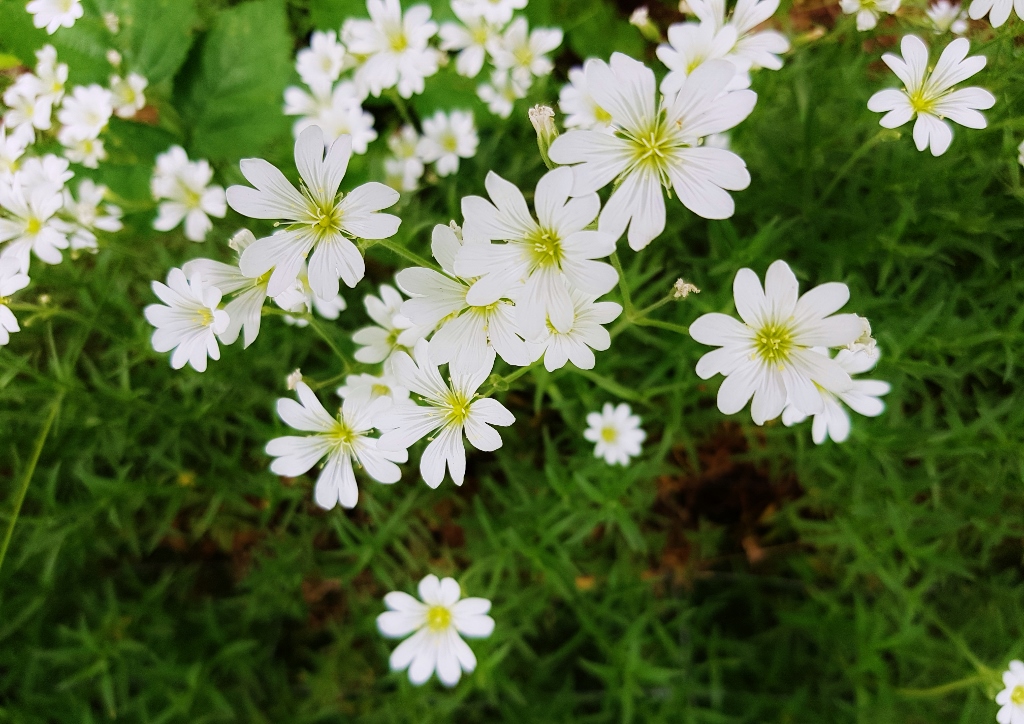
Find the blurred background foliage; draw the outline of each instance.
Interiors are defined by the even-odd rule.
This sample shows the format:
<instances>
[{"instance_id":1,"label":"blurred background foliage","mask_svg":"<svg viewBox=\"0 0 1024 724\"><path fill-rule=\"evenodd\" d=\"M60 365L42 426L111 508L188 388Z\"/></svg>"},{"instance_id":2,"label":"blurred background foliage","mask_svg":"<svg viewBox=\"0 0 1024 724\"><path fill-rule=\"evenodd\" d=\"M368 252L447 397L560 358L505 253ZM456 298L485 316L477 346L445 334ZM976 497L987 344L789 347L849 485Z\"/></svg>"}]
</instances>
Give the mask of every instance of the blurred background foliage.
<instances>
[{"instance_id":1,"label":"blurred background foliage","mask_svg":"<svg viewBox=\"0 0 1024 724\"><path fill-rule=\"evenodd\" d=\"M154 157L175 142L213 163L223 186L241 181L238 158L264 156L292 175L290 121L280 113L283 88L297 81L292 59L313 29L337 29L345 17L366 15L358 0L86 0L86 17L50 38L33 28L21 0L0 0L0 54L31 66L33 49L52 41L75 83L105 82L111 46L151 82L143 123L114 119L106 140L111 159L89 175L109 185L126 211L127 228L96 255L34 270L29 296L48 298L0 354L0 467L6 523L18 481L49 412L61 402L0 575L0 722L588 722L994 722L995 673L1024 651L1024 395L1020 385L1024 327L1024 193L1015 148L1024 137L1022 22L972 31L972 50L989 56L989 66L974 79L999 97L984 132L957 128L951 151L937 159L880 130L865 100L896 80L878 60L902 32L893 19L869 40L832 6L785 2L775 19L795 40L783 71L755 73L758 107L731 139L754 176L730 221L707 222L670 203L667 231L640 255L625 251L629 283L639 304L659 299L681 275L704 291L664 310L664 320L686 325L704 311L730 311L734 271L785 258L806 286L839 279L852 287L850 309L869 317L884 354L876 374L894 385L884 417L857 420L848 443L813 446L808 427L753 426L744 412L727 420L714 407L718 381L701 382L692 371L702 347L670 331L621 326L593 372L535 370L505 394L518 420L496 454L471 454L466 485L428 489L411 465L397 486L362 482L358 508L323 512L312 503L310 477L282 480L269 472L263 445L283 430L272 409L292 368L323 384L341 371L329 348L311 333L268 318L253 348L229 347L205 374L170 370L166 357L152 353L142 308L154 300L148 283L196 255L230 259L225 239L245 221L230 211L202 246L150 229L155 207L147 188ZM619 50L652 62L653 49L628 22L629 0L530 0L528 18L566 29L555 77L536 86L505 123L475 101L475 84L444 68L410 104L420 117L438 108L471 107L481 131L480 151L460 172L400 201L400 241L423 253L431 226L457 217L461 196L480 192L489 168L530 189L543 171L525 113L531 102L552 102L569 66ZM386 668L391 648L374 630L384 592L406 590L428 573L456 576L466 593L493 599L496 634L473 645L480 667L451 692L432 682L418 689ZM642 458L627 469L607 468L582 438L585 413L619 399L634 405L650 435ZM368 274L330 334L349 353L351 331L366 323L360 297L390 279L402 260L375 247L368 252ZM349 182L382 177L384 137L401 123L389 100L369 100L381 139L350 167ZM673 6L654 4L651 15L662 27L681 18ZM122 31L112 36L98 18L117 12ZM900 21L920 24L921 8L908 2ZM434 0L435 19L453 17L443 0Z\"/></svg>"}]
</instances>

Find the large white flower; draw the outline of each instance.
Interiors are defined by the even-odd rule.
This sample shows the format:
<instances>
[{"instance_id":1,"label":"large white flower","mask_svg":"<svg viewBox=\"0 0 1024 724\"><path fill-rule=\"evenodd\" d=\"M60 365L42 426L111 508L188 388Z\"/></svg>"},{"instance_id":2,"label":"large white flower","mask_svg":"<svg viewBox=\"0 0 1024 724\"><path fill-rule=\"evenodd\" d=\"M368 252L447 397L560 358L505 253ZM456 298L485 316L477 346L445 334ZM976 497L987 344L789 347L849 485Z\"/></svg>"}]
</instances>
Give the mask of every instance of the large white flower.
<instances>
[{"instance_id":1,"label":"large white flower","mask_svg":"<svg viewBox=\"0 0 1024 724\"><path fill-rule=\"evenodd\" d=\"M610 403L605 403L601 412L590 412L586 418L588 427L583 434L585 439L595 444L594 456L605 460L608 465L628 465L631 457L639 456L641 450L641 445L646 438L646 432L640 427L641 421L638 415L633 414L629 405L624 403L614 406Z\"/></svg>"},{"instance_id":2,"label":"large white flower","mask_svg":"<svg viewBox=\"0 0 1024 724\"><path fill-rule=\"evenodd\" d=\"M973 0L969 10L969 18L977 20L989 15L989 19L993 27L999 27L1005 23L1011 14L1011 10L1015 10L1019 18L1024 19L1024 0Z\"/></svg>"},{"instance_id":3,"label":"large white flower","mask_svg":"<svg viewBox=\"0 0 1024 724\"><path fill-rule=\"evenodd\" d=\"M436 362L431 357L427 340L419 340L414 351L415 360L403 352L396 353L392 363L393 372L400 384L423 398L424 405L393 405L376 417L376 426L384 432L378 444L380 449L403 451L419 440L437 431L423 453L420 462L420 473L430 488L437 488L444 478L446 466L455 485L462 485L466 467L466 457L463 434L476 449L489 452L502 447L501 436L491 425L506 426L514 423L515 417L497 400L477 395L478 389L490 374L494 360L493 353L488 356L487 363L471 374L451 373L449 383L444 383Z\"/></svg>"},{"instance_id":4,"label":"large white flower","mask_svg":"<svg viewBox=\"0 0 1024 724\"><path fill-rule=\"evenodd\" d=\"M184 222L185 235L188 240L199 242L204 241L208 232L213 228L209 216L223 218L227 211L224 188L210 183L214 172L206 160L190 161L181 146L175 146L157 157L156 169L151 180L151 190L154 198L161 201L153 227L159 231L169 231Z\"/></svg>"},{"instance_id":5,"label":"large white flower","mask_svg":"<svg viewBox=\"0 0 1024 724\"><path fill-rule=\"evenodd\" d=\"M259 239L244 251L239 265L247 276L258 277L273 269L269 282L270 296L280 294L295 281L305 259L309 255L309 282L315 293L326 300L337 297L340 277L351 288L364 276L365 263L352 238L381 239L395 235L400 223L399 217L378 212L395 204L400 194L383 184L374 182L361 185L346 194L339 194L339 188L352 154L351 136L341 136L330 146L325 159L323 134L319 127L313 126L301 132L295 144L295 161L304 186L297 191L278 169L263 159L243 159L240 164L242 173L256 188L233 186L227 192L228 204L239 213L252 218L284 220L287 227L270 236Z\"/></svg>"},{"instance_id":6,"label":"large white flower","mask_svg":"<svg viewBox=\"0 0 1024 724\"><path fill-rule=\"evenodd\" d=\"M1024 662L1018 660L1010 661L1008 670L1003 673L1002 678L1005 687L997 695L995 701L1001 707L997 713L997 724L1024 724Z\"/></svg>"},{"instance_id":7,"label":"large white flower","mask_svg":"<svg viewBox=\"0 0 1024 724\"><path fill-rule=\"evenodd\" d=\"M28 273L31 254L48 264L58 264L63 258L60 250L68 248L68 226L54 215L62 208L64 200L60 189L49 183L24 184L23 172L18 172L12 178L0 179L0 207L7 215L0 215L0 244L7 242L0 252L0 258L15 259L22 273Z\"/></svg>"},{"instance_id":8,"label":"large white flower","mask_svg":"<svg viewBox=\"0 0 1024 724\"><path fill-rule=\"evenodd\" d=\"M17 320L9 306L13 294L26 287L30 281L29 277L21 270L17 262L12 259L0 258L0 346L4 346L9 342L10 334L20 331Z\"/></svg>"},{"instance_id":9,"label":"large white flower","mask_svg":"<svg viewBox=\"0 0 1024 724\"><path fill-rule=\"evenodd\" d=\"M437 174L443 177L458 172L460 158L472 158L476 153L479 142L472 112L455 110L448 114L438 109L433 116L422 120L423 135L419 142L417 153L424 162L434 163Z\"/></svg>"},{"instance_id":10,"label":"large white flower","mask_svg":"<svg viewBox=\"0 0 1024 724\"><path fill-rule=\"evenodd\" d=\"M450 52L459 50L456 60L456 70L460 75L470 78L475 78L483 68L487 52L487 45L500 35L501 27L489 21L474 8L464 3L453 2L452 8L461 23L445 23L440 27L441 49Z\"/></svg>"},{"instance_id":11,"label":"large white flower","mask_svg":"<svg viewBox=\"0 0 1024 724\"><path fill-rule=\"evenodd\" d=\"M107 190L106 186L97 184L90 179L83 179L78 186L78 196L76 200L68 188L63 189L64 201L64 210L74 221L73 230L70 237L70 248L74 251L84 249L95 250L97 246L96 230L114 233L124 228L121 220L122 212L120 208L112 204L103 204Z\"/></svg>"},{"instance_id":12,"label":"large white flower","mask_svg":"<svg viewBox=\"0 0 1024 724\"><path fill-rule=\"evenodd\" d=\"M71 28L77 19L83 17L84 11L80 0L32 0L26 5L26 10L33 15L33 23L36 28L45 28L47 33L52 35L61 27Z\"/></svg>"},{"instance_id":13,"label":"large white flower","mask_svg":"<svg viewBox=\"0 0 1024 724\"><path fill-rule=\"evenodd\" d=\"M366 153L369 143L377 138L373 116L364 110L361 104L363 97L353 82L347 81L321 90L314 88L312 94L294 86L285 89L285 115L302 116L293 125L293 133L296 138L306 129L312 126L319 126L323 132L326 148L343 135L351 135L353 151L358 154Z\"/></svg>"},{"instance_id":14,"label":"large white flower","mask_svg":"<svg viewBox=\"0 0 1024 724\"><path fill-rule=\"evenodd\" d=\"M523 9L527 6L528 0L452 0L451 7L460 18L464 16L477 16L492 24L504 26L512 19L514 11Z\"/></svg>"},{"instance_id":15,"label":"large white flower","mask_svg":"<svg viewBox=\"0 0 1024 724\"><path fill-rule=\"evenodd\" d=\"M511 114L516 101L525 97L530 83L522 84L506 70L496 70L491 73L489 82L481 84L477 87L477 96L486 104L490 112L502 118L508 118Z\"/></svg>"},{"instance_id":16,"label":"large white flower","mask_svg":"<svg viewBox=\"0 0 1024 724\"><path fill-rule=\"evenodd\" d=\"M720 348L701 356L696 368L699 377L706 379L720 373L726 377L718 391L718 407L723 414L732 414L742 409L753 396L752 419L758 425L780 416L788 400L808 416L822 412L824 405L819 387L831 393L845 393L851 386L851 376L836 362L812 348L817 347L833 348L851 344L860 337L864 329L861 318L854 314L833 314L849 300L849 289L845 284L834 282L818 286L798 298L798 281L788 265L782 260L773 263L767 271L764 288L755 272L745 268L737 272L733 286L735 304L742 322L722 313L705 314L690 324L689 333L695 341Z\"/></svg>"},{"instance_id":17,"label":"large white flower","mask_svg":"<svg viewBox=\"0 0 1024 724\"><path fill-rule=\"evenodd\" d=\"M155 351L161 353L175 350L170 359L172 368L181 369L187 363L200 373L207 369L207 359L219 360L220 352L216 335L222 333L229 323L229 314L218 308L222 295L217 287L207 286L201 275L197 273L189 278L181 269L172 268L168 274L166 285L156 281L151 282L153 291L164 304L151 304L144 309L145 317L156 329L152 336L152 345Z\"/></svg>"},{"instance_id":18,"label":"large white flower","mask_svg":"<svg viewBox=\"0 0 1024 724\"><path fill-rule=\"evenodd\" d=\"M905 85L903 89L888 89L877 92L868 101L869 111L886 112L879 124L886 128L896 128L916 117L913 133L915 144L920 152L929 147L933 156L939 156L947 150L952 140L952 130L945 118L968 128L986 128L986 119L977 111L991 108L995 103L995 96L985 89L974 87L953 90L954 86L979 72L987 64L984 56L967 57L970 44L966 38L955 39L944 49L933 70L928 67L929 52L924 42L916 36L908 35L902 39L901 48L903 57L888 53L881 57Z\"/></svg>"},{"instance_id":19,"label":"large white flower","mask_svg":"<svg viewBox=\"0 0 1024 724\"><path fill-rule=\"evenodd\" d=\"M704 23L710 23L716 28L722 28L729 24L736 30L736 42L730 53L731 57L744 59L748 66L753 69L762 68L777 70L782 67L782 61L777 55L788 51L790 47L789 41L782 34L772 30L755 30L772 17L779 7L779 0L738 0L731 13L727 15L724 0L690 0L689 5L693 13Z\"/></svg>"},{"instance_id":20,"label":"large white flower","mask_svg":"<svg viewBox=\"0 0 1024 724\"><path fill-rule=\"evenodd\" d=\"M467 293L476 279L463 279L456 274L454 267L462 242L455 228L439 224L434 227L432 238L432 253L444 271L444 275L434 270L416 267L401 270L396 277L398 284L411 298L402 304L401 313L415 324L431 329L439 326L431 340L431 357L439 364L449 363L451 371L469 374L486 364L491 349L510 365L524 366L530 364L530 353L518 332L514 303L507 296L485 305L472 305L467 302Z\"/></svg>"},{"instance_id":21,"label":"large white flower","mask_svg":"<svg viewBox=\"0 0 1024 724\"><path fill-rule=\"evenodd\" d=\"M569 329L563 332L548 324L540 337L531 338L527 343L535 360L543 355L545 368L549 371L560 369L570 360L578 369L593 369L596 360L592 350L603 351L610 347L611 337L602 325L610 323L621 314L622 306L614 302L597 302L595 297L571 289L574 316Z\"/></svg>"},{"instance_id":22,"label":"large white flower","mask_svg":"<svg viewBox=\"0 0 1024 724\"><path fill-rule=\"evenodd\" d=\"M456 258L454 269L463 278L479 277L466 296L467 303L476 307L495 303L520 281L524 285L517 297L517 318L526 337L540 336L548 323L561 332L569 331L573 320L573 306L569 291L570 287L595 296L603 295L615 286L619 277L612 266L595 260L614 252L615 236L586 228L598 214L601 204L595 192L569 199L573 175L571 169L559 168L545 174L537 184L534 201L539 222L532 217L521 190L491 171L485 182L491 201L477 196L466 197L462 201L465 243ZM493 241L507 242L496 245Z\"/></svg>"},{"instance_id":23,"label":"large white flower","mask_svg":"<svg viewBox=\"0 0 1024 724\"><path fill-rule=\"evenodd\" d=\"M123 78L114 74L110 79L110 88L114 112L119 118L131 118L146 105L145 90L148 85L148 80L140 74L133 72Z\"/></svg>"},{"instance_id":24,"label":"large white flower","mask_svg":"<svg viewBox=\"0 0 1024 724\"><path fill-rule=\"evenodd\" d=\"M746 59L731 54L737 40L736 28L729 24L719 27L710 22L692 23L674 23L667 31L668 43L659 45L656 51L657 56L670 71L660 85L661 92L667 94L679 91L688 76L706 62L717 59L731 62L735 68L735 74L726 87L730 90L750 87L749 63Z\"/></svg>"},{"instance_id":25,"label":"large white flower","mask_svg":"<svg viewBox=\"0 0 1024 724\"><path fill-rule=\"evenodd\" d=\"M597 130L611 130L611 115L597 104L587 86L585 73L582 68L576 67L569 70L568 76L570 82L562 87L559 96L559 108L566 117L564 121L565 127L570 129Z\"/></svg>"},{"instance_id":26,"label":"large white flower","mask_svg":"<svg viewBox=\"0 0 1024 724\"><path fill-rule=\"evenodd\" d=\"M477 661L472 651L459 635L471 638L487 638L494 630L494 621L488 614L492 605L489 600L481 598L465 598L460 600L461 592L458 583L452 578L439 579L433 575L427 575L419 584L420 601L404 592L390 592L383 599L388 610L377 617L379 631L388 638L402 638L410 636L397 647L390 657L390 666L393 671L408 670L409 681L415 685L423 685L436 670L439 680L448 688L457 684L463 671L470 673L475 669Z\"/></svg>"},{"instance_id":27,"label":"large white flower","mask_svg":"<svg viewBox=\"0 0 1024 724\"><path fill-rule=\"evenodd\" d=\"M856 26L858 31L867 31L875 28L882 13L895 14L899 9L901 0L840 0L840 7L845 14L856 14Z\"/></svg>"},{"instance_id":28,"label":"large white flower","mask_svg":"<svg viewBox=\"0 0 1024 724\"><path fill-rule=\"evenodd\" d=\"M340 76L346 65L346 48L338 41L336 31L316 31L312 34L309 47L298 52L296 59L296 69L304 83L314 90L329 90L333 84Z\"/></svg>"},{"instance_id":29,"label":"large white flower","mask_svg":"<svg viewBox=\"0 0 1024 724\"><path fill-rule=\"evenodd\" d=\"M411 351L417 342L432 329L415 324L401 313L403 299L400 293L391 285L381 284L380 289L380 296L368 295L364 298L364 304L367 312L376 325L361 328L354 333L353 341L362 347L354 354L355 360L368 364L384 362L400 351Z\"/></svg>"},{"instance_id":30,"label":"large white flower","mask_svg":"<svg viewBox=\"0 0 1024 724\"><path fill-rule=\"evenodd\" d=\"M726 190L740 190L749 186L750 176L742 159L731 151L700 146L704 137L730 129L749 115L756 102L756 93L746 90L723 92L734 76L735 67L727 61L707 61L688 77L678 93L669 95L657 104L654 73L640 62L616 52L609 63L591 59L585 66L587 85L597 103L611 114L614 134L581 130L569 131L555 140L548 152L554 163L574 165L573 195L590 194L614 181L619 181L600 215L599 229L617 238L627 230L630 248L641 250L665 229L665 205L662 187L671 187L687 208L704 218L727 218L734 213L734 202Z\"/></svg>"},{"instance_id":31,"label":"large white flower","mask_svg":"<svg viewBox=\"0 0 1024 724\"><path fill-rule=\"evenodd\" d=\"M823 406L821 411L813 415L812 438L816 444L822 444L827 437L838 443L844 442L848 438L851 427L850 418L842 403L862 415L876 417L884 411L885 405L879 398L890 391L890 385L883 381L853 379L850 388L845 391L833 393L819 388ZM841 349L833 360L851 376L871 370L878 361L877 348L870 352ZM788 404L782 414L782 421L788 427L804 421L808 417L794 404ZM815 350L827 356L828 351L820 348Z\"/></svg>"},{"instance_id":32,"label":"large white flower","mask_svg":"<svg viewBox=\"0 0 1024 724\"><path fill-rule=\"evenodd\" d=\"M563 31L556 28L542 28L529 31L526 18L520 17L512 21L503 34L490 40L487 46L496 69L508 71L521 86L529 86L533 77L545 77L552 72L554 65L547 55L562 45Z\"/></svg>"},{"instance_id":33,"label":"large white flower","mask_svg":"<svg viewBox=\"0 0 1024 724\"><path fill-rule=\"evenodd\" d=\"M348 50L360 63L355 76L356 84L378 97L383 90L396 87L401 97L407 98L424 91L424 79L436 73L439 65L440 53L429 45L429 41L438 31L438 25L430 20L431 12L429 5L414 5L403 14L398 0L366 0L371 20L347 19L342 27L342 38Z\"/></svg>"},{"instance_id":34,"label":"large white flower","mask_svg":"<svg viewBox=\"0 0 1024 724\"><path fill-rule=\"evenodd\" d=\"M380 449L376 439L370 437L374 416L390 404L384 400L365 402L353 398L345 399L337 417L329 414L309 387L301 380L295 387L300 402L287 398L278 399L277 412L285 423L297 430L315 433L308 436L285 436L270 441L266 447L267 454L275 458L269 469L276 474L293 477L305 473L326 456L326 463L316 482L313 498L321 508L330 509L339 504L346 508L354 508L358 499L358 491L352 462L361 466L372 479L390 485L400 479L402 470L394 463L404 463L409 458L405 450L388 451Z\"/></svg>"},{"instance_id":35,"label":"large white flower","mask_svg":"<svg viewBox=\"0 0 1024 724\"><path fill-rule=\"evenodd\" d=\"M113 112L114 95L110 91L97 84L74 87L70 96L64 97L61 108L57 115L62 127L60 132L61 142L65 145L70 145L66 140L96 139L109 122Z\"/></svg>"}]
</instances>

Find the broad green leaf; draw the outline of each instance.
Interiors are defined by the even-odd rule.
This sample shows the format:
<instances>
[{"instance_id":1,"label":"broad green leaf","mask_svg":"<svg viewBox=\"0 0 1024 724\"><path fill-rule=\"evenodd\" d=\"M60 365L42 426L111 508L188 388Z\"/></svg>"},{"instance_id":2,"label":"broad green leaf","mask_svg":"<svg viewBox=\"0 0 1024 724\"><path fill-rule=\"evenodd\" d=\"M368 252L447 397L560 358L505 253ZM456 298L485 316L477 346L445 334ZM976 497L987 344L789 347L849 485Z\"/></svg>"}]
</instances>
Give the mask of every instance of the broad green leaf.
<instances>
[{"instance_id":1,"label":"broad green leaf","mask_svg":"<svg viewBox=\"0 0 1024 724\"><path fill-rule=\"evenodd\" d=\"M196 19L195 0L121 0L121 33L118 39L125 57L125 70L137 72L146 77L151 84L155 84L175 74L185 60L193 40L193 29Z\"/></svg>"}]
</instances>

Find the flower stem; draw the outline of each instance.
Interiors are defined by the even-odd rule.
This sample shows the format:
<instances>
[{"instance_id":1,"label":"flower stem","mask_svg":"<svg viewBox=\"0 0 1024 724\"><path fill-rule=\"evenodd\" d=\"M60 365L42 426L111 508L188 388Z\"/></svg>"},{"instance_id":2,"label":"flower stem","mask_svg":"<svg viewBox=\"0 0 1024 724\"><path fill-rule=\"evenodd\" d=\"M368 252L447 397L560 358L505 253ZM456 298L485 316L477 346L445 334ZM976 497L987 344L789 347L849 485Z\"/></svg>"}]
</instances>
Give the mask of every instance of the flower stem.
<instances>
[{"instance_id":1,"label":"flower stem","mask_svg":"<svg viewBox=\"0 0 1024 724\"><path fill-rule=\"evenodd\" d=\"M14 508L8 523L0 548L0 567L2 567L11 538L25 498L30 481L33 476L46 440L56 418L64 396L63 390L57 396L52 403L47 417L36 439L34 447L16 493Z\"/></svg>"},{"instance_id":2,"label":"flower stem","mask_svg":"<svg viewBox=\"0 0 1024 724\"><path fill-rule=\"evenodd\" d=\"M541 361L539 358L529 365L522 367L492 383L489 386L484 392L480 393L480 397L488 397L500 388L507 388L510 383L521 377L538 365Z\"/></svg>"},{"instance_id":3,"label":"flower stem","mask_svg":"<svg viewBox=\"0 0 1024 724\"><path fill-rule=\"evenodd\" d=\"M941 685L924 689L917 689L907 688L897 689L895 693L907 698L924 698L941 697L958 690L989 682L991 677L984 675L978 674Z\"/></svg>"},{"instance_id":4,"label":"flower stem","mask_svg":"<svg viewBox=\"0 0 1024 724\"><path fill-rule=\"evenodd\" d=\"M403 121L414 128L419 132L419 127L412 118L405 100L399 95L396 89L393 88L389 90L388 95Z\"/></svg>"},{"instance_id":5,"label":"flower stem","mask_svg":"<svg viewBox=\"0 0 1024 724\"><path fill-rule=\"evenodd\" d=\"M634 309L631 296L626 279L625 273L616 251L609 256L613 266L616 270L619 276L619 286L623 299L623 304L626 318L630 319L634 319Z\"/></svg>"},{"instance_id":6,"label":"flower stem","mask_svg":"<svg viewBox=\"0 0 1024 724\"><path fill-rule=\"evenodd\" d=\"M397 255L402 257L422 267L440 271L437 265L403 246L395 242L391 239L383 239L379 240L367 240L367 245L363 248L368 248L373 245L379 245L388 249Z\"/></svg>"},{"instance_id":7,"label":"flower stem","mask_svg":"<svg viewBox=\"0 0 1024 724\"><path fill-rule=\"evenodd\" d=\"M311 327L329 347L341 362L346 373L351 372L351 365L346 355L340 349L318 320L311 314L307 314L302 316L308 320Z\"/></svg>"},{"instance_id":8,"label":"flower stem","mask_svg":"<svg viewBox=\"0 0 1024 724\"><path fill-rule=\"evenodd\" d=\"M822 204L827 200L838 184L851 170L856 163L876 145L881 141L898 139L900 135L898 131L887 129L882 129L862 144L850 157L837 173L818 199L818 203Z\"/></svg>"}]
</instances>

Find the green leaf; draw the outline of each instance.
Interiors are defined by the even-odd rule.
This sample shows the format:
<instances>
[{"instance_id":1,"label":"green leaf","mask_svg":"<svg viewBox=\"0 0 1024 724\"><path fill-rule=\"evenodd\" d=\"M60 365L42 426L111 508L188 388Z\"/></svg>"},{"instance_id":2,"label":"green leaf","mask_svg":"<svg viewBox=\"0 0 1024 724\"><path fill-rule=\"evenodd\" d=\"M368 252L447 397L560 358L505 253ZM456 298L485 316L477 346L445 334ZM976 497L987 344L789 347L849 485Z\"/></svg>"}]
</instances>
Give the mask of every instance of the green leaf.
<instances>
[{"instance_id":1,"label":"green leaf","mask_svg":"<svg viewBox=\"0 0 1024 724\"><path fill-rule=\"evenodd\" d=\"M125 70L138 72L147 78L151 85L173 76L183 64L193 41L193 29L196 19L195 0L122 0L121 29L125 60Z\"/></svg>"},{"instance_id":2,"label":"green leaf","mask_svg":"<svg viewBox=\"0 0 1024 724\"><path fill-rule=\"evenodd\" d=\"M344 21L348 17L367 18L368 14L364 0L310 0L309 7L310 18L314 27L321 30L339 29Z\"/></svg>"},{"instance_id":3,"label":"green leaf","mask_svg":"<svg viewBox=\"0 0 1024 724\"><path fill-rule=\"evenodd\" d=\"M193 131L191 152L212 160L232 160L257 153L271 141L286 134L290 124L282 112L284 89L290 75L292 41L287 31L288 23L281 0L261 0L234 7L219 15L211 30L203 40L198 74L186 92L183 115Z\"/></svg>"},{"instance_id":4,"label":"green leaf","mask_svg":"<svg viewBox=\"0 0 1024 724\"><path fill-rule=\"evenodd\" d=\"M34 28L32 18L25 10L25 3L20 0L0 0L0 50L20 60L20 64L30 67L34 67L35 63L33 52L45 43L46 35L45 31Z\"/></svg>"}]
</instances>

